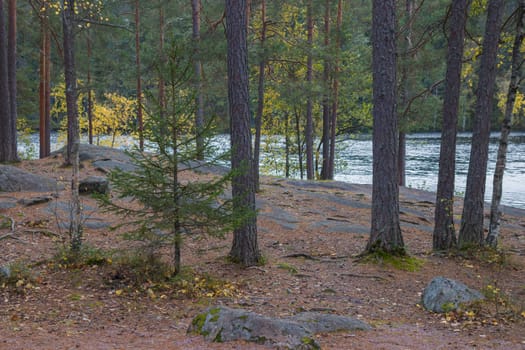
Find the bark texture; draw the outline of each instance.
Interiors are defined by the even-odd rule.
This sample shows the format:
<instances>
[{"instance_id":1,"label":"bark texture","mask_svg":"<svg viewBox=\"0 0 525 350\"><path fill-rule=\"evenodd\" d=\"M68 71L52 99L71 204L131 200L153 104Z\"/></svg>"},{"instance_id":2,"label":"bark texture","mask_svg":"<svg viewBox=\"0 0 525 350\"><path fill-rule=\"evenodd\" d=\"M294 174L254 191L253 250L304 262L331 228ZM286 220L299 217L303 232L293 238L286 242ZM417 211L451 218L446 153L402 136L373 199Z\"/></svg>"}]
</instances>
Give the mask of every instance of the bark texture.
<instances>
[{"instance_id":1,"label":"bark texture","mask_svg":"<svg viewBox=\"0 0 525 350\"><path fill-rule=\"evenodd\" d=\"M200 160L204 160L204 141L202 133L204 126L204 102L202 80L202 66L200 58L200 5L201 7L200 0L191 0L192 10L192 37L195 45L194 54L194 62L196 97L195 128L196 126L196 159Z\"/></svg>"},{"instance_id":2,"label":"bark texture","mask_svg":"<svg viewBox=\"0 0 525 350\"><path fill-rule=\"evenodd\" d=\"M4 1L0 1L0 162L17 161L16 128L16 122L13 118L11 111L10 77L10 73L14 68L10 66L10 59L8 59L8 49L7 26L6 15L4 5Z\"/></svg>"},{"instance_id":3,"label":"bark texture","mask_svg":"<svg viewBox=\"0 0 525 350\"><path fill-rule=\"evenodd\" d=\"M256 191L259 191L259 182L260 160L261 131L264 108L264 103L265 75L266 59L264 49L265 49L266 33L266 0L261 0L261 21L262 25L261 32L261 48L262 56L259 62L258 91L258 100L255 121L255 132L254 155L254 172L256 188Z\"/></svg>"},{"instance_id":4,"label":"bark texture","mask_svg":"<svg viewBox=\"0 0 525 350\"><path fill-rule=\"evenodd\" d=\"M368 253L383 251L395 254L404 254L404 244L401 232L399 218L399 194L397 161L398 133L397 126L396 103L396 42L395 37L396 31L395 0L373 0L372 37L373 57L373 177L371 227L371 234L366 248Z\"/></svg>"},{"instance_id":5,"label":"bark texture","mask_svg":"<svg viewBox=\"0 0 525 350\"><path fill-rule=\"evenodd\" d=\"M312 94L313 68L313 56L312 52L313 46L313 17L312 0L308 0L307 7L307 46L308 46L306 79L308 88L307 102L306 107L306 126L305 131L306 153L306 171L308 180L312 180L314 179L313 132L313 100Z\"/></svg>"},{"instance_id":6,"label":"bark texture","mask_svg":"<svg viewBox=\"0 0 525 350\"><path fill-rule=\"evenodd\" d=\"M506 164L506 158L508 142L508 138L511 129L513 112L516 96L522 77L522 69L523 58L520 50L524 39L524 26L525 0L520 0L517 13L516 30L516 34L513 46L511 69L511 76L508 89L504 120L501 127L501 133L493 182L493 188L490 217L489 232L486 241L487 244L493 247L497 246L500 228L500 223L502 211L501 206L503 176Z\"/></svg>"},{"instance_id":7,"label":"bark texture","mask_svg":"<svg viewBox=\"0 0 525 350\"><path fill-rule=\"evenodd\" d=\"M70 211L70 226L69 230L71 249L74 251L79 251L82 243L82 235L81 212L79 193L79 124L78 117L76 76L74 46L74 0L64 0L62 14L63 34L64 62L66 93L66 101L68 121L68 140L67 163L72 166L72 174L71 187L72 195Z\"/></svg>"},{"instance_id":8,"label":"bark texture","mask_svg":"<svg viewBox=\"0 0 525 350\"><path fill-rule=\"evenodd\" d=\"M234 236L230 255L233 260L245 266L253 266L259 262L260 254L258 246L256 216L247 214L255 214L255 188L252 159L252 150L250 124L249 94L248 87L247 43L246 0L225 0L226 10L227 63L228 79L228 96L229 104L232 159L231 161L234 174L232 181L232 193L234 204L234 214L242 218L242 224L234 230Z\"/></svg>"},{"instance_id":9,"label":"bark texture","mask_svg":"<svg viewBox=\"0 0 525 350\"><path fill-rule=\"evenodd\" d=\"M490 117L493 110L493 99L497 66L496 62L502 17L505 1L501 0L490 0L488 4L486 29L485 29L479 75L472 142L462 218L458 242L460 248L484 245L484 201L490 131Z\"/></svg>"},{"instance_id":10,"label":"bark texture","mask_svg":"<svg viewBox=\"0 0 525 350\"><path fill-rule=\"evenodd\" d=\"M50 155L50 94L51 90L50 86L51 68L51 44L47 11L45 3L43 3L41 9L40 16L41 35L40 62L39 73L40 77L39 90L39 130L40 158L44 158Z\"/></svg>"},{"instance_id":11,"label":"bark texture","mask_svg":"<svg viewBox=\"0 0 525 350\"><path fill-rule=\"evenodd\" d=\"M447 67L445 79L445 93L443 107L439 171L435 211L435 224L433 234L433 250L447 250L457 245L453 215L455 176L456 143L461 79L462 60L464 47L465 28L470 0L454 0L451 7L450 18L448 19L449 27L447 61Z\"/></svg>"}]
</instances>

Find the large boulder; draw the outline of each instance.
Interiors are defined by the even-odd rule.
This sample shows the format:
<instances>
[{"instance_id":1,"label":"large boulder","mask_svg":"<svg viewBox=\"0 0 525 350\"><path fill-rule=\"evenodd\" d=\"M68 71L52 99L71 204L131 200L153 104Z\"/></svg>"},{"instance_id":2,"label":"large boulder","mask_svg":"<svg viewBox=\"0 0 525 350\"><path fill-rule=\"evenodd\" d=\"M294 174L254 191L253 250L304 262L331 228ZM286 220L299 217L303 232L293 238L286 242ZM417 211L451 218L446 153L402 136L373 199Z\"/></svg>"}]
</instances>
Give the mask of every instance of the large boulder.
<instances>
[{"instance_id":1,"label":"large boulder","mask_svg":"<svg viewBox=\"0 0 525 350\"><path fill-rule=\"evenodd\" d=\"M280 348L293 349L321 349L315 338L315 333L354 330L366 330L372 328L364 322L348 317L309 312L296 315L289 318L271 318L241 309L234 309L223 306L217 306L209 308L195 317L188 329L188 333L196 333L202 335L209 341L222 342L236 340L243 340Z\"/></svg>"},{"instance_id":2,"label":"large boulder","mask_svg":"<svg viewBox=\"0 0 525 350\"><path fill-rule=\"evenodd\" d=\"M482 294L478 291L470 288L460 282L442 277L439 276L434 278L425 289L422 296L422 305L428 310L439 313L458 310L463 305L467 305L484 298Z\"/></svg>"},{"instance_id":3,"label":"large boulder","mask_svg":"<svg viewBox=\"0 0 525 350\"><path fill-rule=\"evenodd\" d=\"M53 179L43 176L33 174L13 166L5 165L0 165L0 192L18 192L23 191L40 192L44 192L62 190L64 186Z\"/></svg>"}]
</instances>

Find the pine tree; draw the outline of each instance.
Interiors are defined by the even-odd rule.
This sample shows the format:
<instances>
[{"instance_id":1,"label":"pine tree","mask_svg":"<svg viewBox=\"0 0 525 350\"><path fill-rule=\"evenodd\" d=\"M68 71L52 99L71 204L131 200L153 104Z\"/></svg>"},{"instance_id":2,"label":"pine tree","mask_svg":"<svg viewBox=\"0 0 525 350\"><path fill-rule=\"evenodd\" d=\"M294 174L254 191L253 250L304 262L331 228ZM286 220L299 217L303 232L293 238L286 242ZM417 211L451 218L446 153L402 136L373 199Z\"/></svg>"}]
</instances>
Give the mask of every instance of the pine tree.
<instances>
[{"instance_id":1,"label":"pine tree","mask_svg":"<svg viewBox=\"0 0 525 350\"><path fill-rule=\"evenodd\" d=\"M188 176L195 177L191 173L210 165L212 161L204 162L192 160L195 154L194 147L197 137L206 140L210 129L209 124L197 135L191 133L194 121L195 95L191 93L191 61L180 54L186 50L171 49L166 58L166 66L161 73L166 78L165 105L158 103L154 109L144 109L148 121L144 129L144 135L154 148L154 153L143 152L138 148L128 153L137 170L133 172L127 172L117 169L111 173L109 177L115 191L115 197L100 197L101 203L106 210L125 216L126 225L132 225L128 238L144 242L153 254L157 254L159 248L168 244L172 249L173 272L176 276L181 270L181 250L183 238L190 234L198 234L222 237L227 232L233 229L240 218L232 216L232 201L223 197L224 191L232 176L230 171L223 175L209 176L202 180L188 180ZM126 198L132 198L142 204L138 208ZM211 153L209 144L205 142L204 149ZM153 96L148 97L153 100Z\"/></svg>"}]
</instances>

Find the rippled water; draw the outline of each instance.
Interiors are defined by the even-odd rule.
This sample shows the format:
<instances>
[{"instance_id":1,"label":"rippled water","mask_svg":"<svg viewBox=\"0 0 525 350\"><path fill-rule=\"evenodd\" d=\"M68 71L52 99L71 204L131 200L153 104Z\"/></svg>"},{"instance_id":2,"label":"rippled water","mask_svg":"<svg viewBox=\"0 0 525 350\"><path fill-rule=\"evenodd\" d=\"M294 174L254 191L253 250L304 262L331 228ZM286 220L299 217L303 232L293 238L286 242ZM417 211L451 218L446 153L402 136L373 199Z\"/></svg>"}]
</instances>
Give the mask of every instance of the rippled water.
<instances>
[{"instance_id":1,"label":"rippled water","mask_svg":"<svg viewBox=\"0 0 525 350\"><path fill-rule=\"evenodd\" d=\"M406 178L407 186L414 188L432 191L436 192L439 160L440 138L438 132L428 134L416 134L407 136ZM340 139L337 144L336 165L335 179L341 181L368 184L372 184L372 143L370 137ZM525 209L525 133L513 133L509 139L507 159L507 166L504 177L502 204ZM458 138L456 158L456 194L461 197L465 190L470 152L470 134L459 134ZM486 188L486 200L490 203L492 192L492 181L498 145L499 133L492 133L489 151L489 165ZM216 147L223 150L229 147L228 135L219 135L213 143ZM124 137L118 141L120 148L130 147L133 142L129 137ZM267 160L275 160L282 163L278 154L274 151L271 155L267 153L261 156ZM33 153L38 156L38 136L34 135L29 144L34 145ZM61 146L61 142L53 135L52 145L54 150ZM278 171L272 171L272 166L267 166L266 171L278 175L284 175ZM24 150L24 144L20 148Z\"/></svg>"},{"instance_id":2,"label":"rippled water","mask_svg":"<svg viewBox=\"0 0 525 350\"><path fill-rule=\"evenodd\" d=\"M440 145L440 134L413 134L407 137L406 176L407 186L436 192L437 185ZM372 183L372 144L370 139L347 139L340 142L338 146L338 157L335 161L345 166L338 166L335 178L339 180L355 183ZM507 166L504 177L502 203L511 206L525 208L525 133L514 133L509 139L507 159ZM465 191L470 152L470 134L459 134L458 139L456 157L456 193L461 196ZM489 156L488 173L486 187L486 200L490 202L492 194L492 183L499 139L499 134L493 133L489 148Z\"/></svg>"}]
</instances>

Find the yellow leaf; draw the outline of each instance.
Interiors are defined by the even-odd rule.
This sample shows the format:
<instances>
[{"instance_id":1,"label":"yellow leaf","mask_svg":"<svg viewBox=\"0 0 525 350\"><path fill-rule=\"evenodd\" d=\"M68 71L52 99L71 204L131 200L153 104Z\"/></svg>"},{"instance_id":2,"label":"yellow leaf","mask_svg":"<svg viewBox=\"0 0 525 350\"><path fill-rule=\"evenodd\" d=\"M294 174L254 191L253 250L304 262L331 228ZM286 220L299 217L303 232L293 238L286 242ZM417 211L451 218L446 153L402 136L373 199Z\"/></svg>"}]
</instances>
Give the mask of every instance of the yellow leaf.
<instances>
[{"instance_id":1,"label":"yellow leaf","mask_svg":"<svg viewBox=\"0 0 525 350\"><path fill-rule=\"evenodd\" d=\"M525 318L525 311L522 311L521 314L521 316Z\"/></svg>"},{"instance_id":2,"label":"yellow leaf","mask_svg":"<svg viewBox=\"0 0 525 350\"><path fill-rule=\"evenodd\" d=\"M154 299L156 299L156 296L153 290L151 289L147 289L147 293L149 298L153 300Z\"/></svg>"},{"instance_id":3,"label":"yellow leaf","mask_svg":"<svg viewBox=\"0 0 525 350\"><path fill-rule=\"evenodd\" d=\"M115 293L116 296L121 296L123 294L123 290L119 289L120 290L116 290Z\"/></svg>"}]
</instances>

